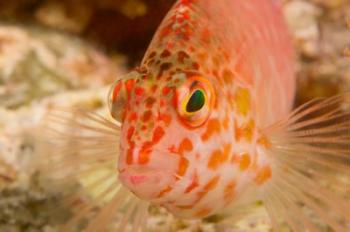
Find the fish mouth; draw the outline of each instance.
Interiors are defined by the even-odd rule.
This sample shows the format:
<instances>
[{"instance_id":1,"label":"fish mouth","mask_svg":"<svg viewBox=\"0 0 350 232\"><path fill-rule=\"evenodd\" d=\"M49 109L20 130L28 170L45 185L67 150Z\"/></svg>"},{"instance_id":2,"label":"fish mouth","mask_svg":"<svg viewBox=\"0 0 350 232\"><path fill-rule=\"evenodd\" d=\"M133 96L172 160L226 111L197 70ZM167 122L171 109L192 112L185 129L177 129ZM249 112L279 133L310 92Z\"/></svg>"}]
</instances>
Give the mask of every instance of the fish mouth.
<instances>
[{"instance_id":1,"label":"fish mouth","mask_svg":"<svg viewBox=\"0 0 350 232\"><path fill-rule=\"evenodd\" d=\"M124 186L126 187L137 196L142 199L150 201L156 199L159 194L160 190L167 186L171 184L175 181L175 178L171 177L171 173L169 171L149 168L145 167L131 167L129 168L125 168L119 171L119 179Z\"/></svg>"},{"instance_id":2,"label":"fish mouth","mask_svg":"<svg viewBox=\"0 0 350 232\"><path fill-rule=\"evenodd\" d=\"M144 165L136 163L127 165L125 162L120 162L118 167L119 175L119 179L122 184L137 196L142 199L150 201L155 200L159 200L159 194L163 191L170 186L174 186L177 180L176 175L178 170L178 166L181 157L175 153L164 152L160 153L161 152L153 154L153 158L148 164Z\"/></svg>"}]
</instances>

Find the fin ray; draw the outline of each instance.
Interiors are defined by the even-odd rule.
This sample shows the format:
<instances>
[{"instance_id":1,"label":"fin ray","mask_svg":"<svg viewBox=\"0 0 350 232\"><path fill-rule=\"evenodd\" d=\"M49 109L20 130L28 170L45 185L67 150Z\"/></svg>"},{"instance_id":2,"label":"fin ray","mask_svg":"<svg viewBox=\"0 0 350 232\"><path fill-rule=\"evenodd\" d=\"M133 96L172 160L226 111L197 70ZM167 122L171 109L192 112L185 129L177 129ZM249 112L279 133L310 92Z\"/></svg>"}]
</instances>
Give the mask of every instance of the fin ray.
<instances>
[{"instance_id":1,"label":"fin ray","mask_svg":"<svg viewBox=\"0 0 350 232\"><path fill-rule=\"evenodd\" d=\"M131 213L136 209L142 209L142 212L136 212L136 216L143 217L148 214L148 208L149 204L145 203L138 199L120 184L116 167L119 150L119 142L120 124L111 121L97 114L78 109L54 109L45 117L40 132L42 139L41 149L38 159L38 163L39 169L43 178L49 180L51 184L60 186L59 188L55 187L62 196L62 204L72 211L73 217L62 227L60 231L71 231L78 226L84 226L86 232L104 231L108 227L113 224L113 227L127 229L128 224L138 227L144 218L139 218L138 221L133 220L132 215L120 220L117 216L128 210L132 206ZM83 221L93 219L85 225ZM117 224L113 223L118 219Z\"/></svg>"},{"instance_id":2,"label":"fin ray","mask_svg":"<svg viewBox=\"0 0 350 232\"><path fill-rule=\"evenodd\" d=\"M266 148L266 152L271 159L273 177L262 189L262 198L275 230L280 228L284 221L294 232L306 230L311 231L318 231L318 226L329 227L338 232L350 231L350 199L349 195L350 189L350 93L326 99L315 99L297 108L286 118L261 131L270 139L270 147ZM278 214L283 218L278 222ZM322 220L323 224L318 222L317 218Z\"/></svg>"}]
</instances>

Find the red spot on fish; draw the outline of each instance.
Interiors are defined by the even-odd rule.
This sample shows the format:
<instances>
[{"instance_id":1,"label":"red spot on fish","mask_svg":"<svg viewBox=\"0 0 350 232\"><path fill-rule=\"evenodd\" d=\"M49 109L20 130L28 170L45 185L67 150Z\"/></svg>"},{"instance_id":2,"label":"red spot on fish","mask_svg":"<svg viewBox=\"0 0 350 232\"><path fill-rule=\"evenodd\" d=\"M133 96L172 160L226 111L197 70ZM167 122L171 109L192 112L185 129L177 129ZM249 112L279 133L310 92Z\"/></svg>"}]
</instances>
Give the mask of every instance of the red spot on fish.
<instances>
[{"instance_id":1,"label":"red spot on fish","mask_svg":"<svg viewBox=\"0 0 350 232\"><path fill-rule=\"evenodd\" d=\"M146 106L147 108L151 108L156 101L154 97L148 97L145 101Z\"/></svg>"},{"instance_id":2,"label":"red spot on fish","mask_svg":"<svg viewBox=\"0 0 350 232\"><path fill-rule=\"evenodd\" d=\"M136 121L138 117L137 113L136 112L132 112L131 114L130 112L129 121Z\"/></svg>"},{"instance_id":3,"label":"red spot on fish","mask_svg":"<svg viewBox=\"0 0 350 232\"><path fill-rule=\"evenodd\" d=\"M147 122L151 119L152 113L150 110L148 110L145 112L144 113L142 117L142 121L144 122Z\"/></svg>"},{"instance_id":4,"label":"red spot on fish","mask_svg":"<svg viewBox=\"0 0 350 232\"><path fill-rule=\"evenodd\" d=\"M153 140L152 138L153 143L158 143L162 137L163 137L165 133L162 127L158 126L159 127L156 127L153 133Z\"/></svg>"},{"instance_id":5,"label":"red spot on fish","mask_svg":"<svg viewBox=\"0 0 350 232\"><path fill-rule=\"evenodd\" d=\"M193 190L199 186L198 180L199 182L197 174L195 173L192 179L192 181L190 185L188 186L187 187L185 191L185 193L189 193Z\"/></svg>"},{"instance_id":6,"label":"red spot on fish","mask_svg":"<svg viewBox=\"0 0 350 232\"><path fill-rule=\"evenodd\" d=\"M160 57L162 58L166 58L170 56L171 54L172 53L168 50L166 49L161 53Z\"/></svg>"},{"instance_id":7,"label":"red spot on fish","mask_svg":"<svg viewBox=\"0 0 350 232\"><path fill-rule=\"evenodd\" d=\"M158 119L164 122L167 127L169 124L170 124L172 119L171 115L165 114L159 114L159 115Z\"/></svg>"},{"instance_id":8,"label":"red spot on fish","mask_svg":"<svg viewBox=\"0 0 350 232\"><path fill-rule=\"evenodd\" d=\"M134 86L135 82L135 80L134 79L130 79L125 82L125 87L128 92L129 94Z\"/></svg>"},{"instance_id":9,"label":"red spot on fish","mask_svg":"<svg viewBox=\"0 0 350 232\"><path fill-rule=\"evenodd\" d=\"M189 140L191 139L185 138L181 141L181 142L179 146L178 151L181 154L185 153L183 152L188 152L192 151L193 147L193 145L191 141Z\"/></svg>"},{"instance_id":10,"label":"red spot on fish","mask_svg":"<svg viewBox=\"0 0 350 232\"><path fill-rule=\"evenodd\" d=\"M132 126L128 128L127 135L127 140L130 142L135 130L135 127Z\"/></svg>"},{"instance_id":11,"label":"red spot on fish","mask_svg":"<svg viewBox=\"0 0 350 232\"><path fill-rule=\"evenodd\" d=\"M178 55L178 62L182 64L183 64L185 60L190 58L190 57L187 53L183 51L179 51L177 55Z\"/></svg>"},{"instance_id":12,"label":"red spot on fish","mask_svg":"<svg viewBox=\"0 0 350 232\"><path fill-rule=\"evenodd\" d=\"M113 91L112 101L115 102L119 94L120 90L122 86L122 83L119 81L114 88Z\"/></svg>"},{"instance_id":13,"label":"red spot on fish","mask_svg":"<svg viewBox=\"0 0 350 232\"><path fill-rule=\"evenodd\" d=\"M145 91L144 88L138 87L136 88L135 89L135 94L138 96L142 96L142 95L144 92Z\"/></svg>"},{"instance_id":14,"label":"red spot on fish","mask_svg":"<svg viewBox=\"0 0 350 232\"><path fill-rule=\"evenodd\" d=\"M192 68L196 70L199 70L200 66L197 62L193 62L192 64Z\"/></svg>"},{"instance_id":15,"label":"red spot on fish","mask_svg":"<svg viewBox=\"0 0 350 232\"><path fill-rule=\"evenodd\" d=\"M151 58L155 57L157 53L154 51L150 53L149 58Z\"/></svg>"},{"instance_id":16,"label":"red spot on fish","mask_svg":"<svg viewBox=\"0 0 350 232\"><path fill-rule=\"evenodd\" d=\"M172 89L168 87L164 87L162 90L162 94L165 96L169 94L170 93Z\"/></svg>"},{"instance_id":17,"label":"red spot on fish","mask_svg":"<svg viewBox=\"0 0 350 232\"><path fill-rule=\"evenodd\" d=\"M152 150L148 149L141 149L139 153L138 159L138 163L141 165L145 165L145 164L149 163L149 161L151 153Z\"/></svg>"},{"instance_id":18,"label":"red spot on fish","mask_svg":"<svg viewBox=\"0 0 350 232\"><path fill-rule=\"evenodd\" d=\"M133 155L134 147L133 143L130 143L130 146L128 150L127 151L126 158L126 162L129 166L130 165L133 163Z\"/></svg>"}]
</instances>

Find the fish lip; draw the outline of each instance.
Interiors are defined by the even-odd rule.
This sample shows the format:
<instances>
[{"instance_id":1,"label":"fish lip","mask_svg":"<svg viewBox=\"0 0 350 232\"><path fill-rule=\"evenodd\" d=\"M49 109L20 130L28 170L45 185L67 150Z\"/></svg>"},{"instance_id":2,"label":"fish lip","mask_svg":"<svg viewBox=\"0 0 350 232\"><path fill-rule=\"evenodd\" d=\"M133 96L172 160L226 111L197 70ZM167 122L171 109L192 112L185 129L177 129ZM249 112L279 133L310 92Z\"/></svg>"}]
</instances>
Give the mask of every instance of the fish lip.
<instances>
[{"instance_id":1,"label":"fish lip","mask_svg":"<svg viewBox=\"0 0 350 232\"><path fill-rule=\"evenodd\" d=\"M156 169L154 168L142 166L128 166L119 171L119 173L123 173L127 172L129 176L130 175L145 175L159 172L160 171L155 171Z\"/></svg>"}]
</instances>

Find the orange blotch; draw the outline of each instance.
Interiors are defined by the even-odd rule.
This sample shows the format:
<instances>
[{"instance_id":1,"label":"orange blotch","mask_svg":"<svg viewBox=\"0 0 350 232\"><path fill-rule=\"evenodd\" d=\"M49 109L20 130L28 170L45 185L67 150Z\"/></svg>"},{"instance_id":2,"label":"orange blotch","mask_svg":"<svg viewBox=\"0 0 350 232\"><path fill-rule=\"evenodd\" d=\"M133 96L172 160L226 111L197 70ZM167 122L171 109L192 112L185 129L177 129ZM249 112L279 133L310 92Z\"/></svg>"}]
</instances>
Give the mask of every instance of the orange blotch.
<instances>
[{"instance_id":1,"label":"orange blotch","mask_svg":"<svg viewBox=\"0 0 350 232\"><path fill-rule=\"evenodd\" d=\"M260 138L259 136L258 142L257 140L258 144L259 144L265 147L265 148L269 148L271 147L271 143L266 136L261 136Z\"/></svg>"},{"instance_id":2,"label":"orange blotch","mask_svg":"<svg viewBox=\"0 0 350 232\"><path fill-rule=\"evenodd\" d=\"M186 172L189 165L189 164L188 160L182 157L181 157L178 167L177 175L180 176L184 176L184 175Z\"/></svg>"},{"instance_id":3,"label":"orange blotch","mask_svg":"<svg viewBox=\"0 0 350 232\"><path fill-rule=\"evenodd\" d=\"M240 160L239 165L241 171L243 171L247 169L248 169L249 165L250 167L251 161L250 157L248 153L244 153L244 154L240 156Z\"/></svg>"},{"instance_id":4,"label":"orange blotch","mask_svg":"<svg viewBox=\"0 0 350 232\"><path fill-rule=\"evenodd\" d=\"M138 162L140 165L144 165L148 163L149 161L150 156L151 152L151 150L141 149L139 154L138 161Z\"/></svg>"},{"instance_id":5,"label":"orange blotch","mask_svg":"<svg viewBox=\"0 0 350 232\"><path fill-rule=\"evenodd\" d=\"M183 64L185 60L185 59L189 59L190 58L187 53L183 51L179 51L178 54L178 61Z\"/></svg>"},{"instance_id":6,"label":"orange blotch","mask_svg":"<svg viewBox=\"0 0 350 232\"><path fill-rule=\"evenodd\" d=\"M161 198L162 197L166 194L170 192L173 188L170 186L168 186L162 190L157 196L157 198Z\"/></svg>"},{"instance_id":7,"label":"orange blotch","mask_svg":"<svg viewBox=\"0 0 350 232\"><path fill-rule=\"evenodd\" d=\"M245 116L248 114L250 107L250 97L249 90L244 88L238 88L235 94L235 100L237 111L241 114Z\"/></svg>"},{"instance_id":8,"label":"orange blotch","mask_svg":"<svg viewBox=\"0 0 350 232\"><path fill-rule=\"evenodd\" d=\"M234 180L230 181L227 185L224 190L224 198L225 204L226 204L230 203L233 199L235 195L236 182L237 181Z\"/></svg>"},{"instance_id":9,"label":"orange blotch","mask_svg":"<svg viewBox=\"0 0 350 232\"><path fill-rule=\"evenodd\" d=\"M157 90L158 86L157 85L153 85L151 88L151 92L155 92Z\"/></svg>"},{"instance_id":10,"label":"orange blotch","mask_svg":"<svg viewBox=\"0 0 350 232\"><path fill-rule=\"evenodd\" d=\"M251 121L250 119L246 125L244 125L243 130L243 135L244 139L245 139L250 142L252 139L254 131L255 123L251 118Z\"/></svg>"},{"instance_id":11,"label":"orange blotch","mask_svg":"<svg viewBox=\"0 0 350 232\"><path fill-rule=\"evenodd\" d=\"M204 217L208 216L211 212L212 210L209 208L205 208L201 209L195 213L195 216L203 218Z\"/></svg>"},{"instance_id":12,"label":"orange blotch","mask_svg":"<svg viewBox=\"0 0 350 232\"><path fill-rule=\"evenodd\" d=\"M234 75L233 74L230 70L227 69L223 70L222 77L222 78L225 84L230 84L232 83L234 79Z\"/></svg>"},{"instance_id":13,"label":"orange blotch","mask_svg":"<svg viewBox=\"0 0 350 232\"><path fill-rule=\"evenodd\" d=\"M194 204L190 204L186 205L180 205L176 206L177 208L182 209L192 209L194 206Z\"/></svg>"},{"instance_id":14,"label":"orange blotch","mask_svg":"<svg viewBox=\"0 0 350 232\"><path fill-rule=\"evenodd\" d=\"M169 50L165 49L160 55L161 58L165 58L170 56L171 54L171 52Z\"/></svg>"},{"instance_id":15,"label":"orange blotch","mask_svg":"<svg viewBox=\"0 0 350 232\"><path fill-rule=\"evenodd\" d=\"M132 112L129 117L129 121L136 121L138 116L136 112Z\"/></svg>"},{"instance_id":16,"label":"orange blotch","mask_svg":"<svg viewBox=\"0 0 350 232\"><path fill-rule=\"evenodd\" d=\"M220 178L221 177L217 176L215 177L214 177L204 186L203 190L197 193L198 198L197 199L195 202L196 205L209 191L210 191L214 189L217 185Z\"/></svg>"},{"instance_id":17,"label":"orange blotch","mask_svg":"<svg viewBox=\"0 0 350 232\"><path fill-rule=\"evenodd\" d=\"M236 141L243 139L248 140L246 141L251 142L253 135L255 126L255 122L251 119L241 127L238 126L237 122L236 120L234 125L235 133L235 137Z\"/></svg>"},{"instance_id":18,"label":"orange blotch","mask_svg":"<svg viewBox=\"0 0 350 232\"><path fill-rule=\"evenodd\" d=\"M202 52L198 54L198 58L201 63L206 63L206 62L208 58L208 53L204 52Z\"/></svg>"},{"instance_id":19,"label":"orange blotch","mask_svg":"<svg viewBox=\"0 0 350 232\"><path fill-rule=\"evenodd\" d=\"M208 192L209 191L213 190L217 185L220 178L220 176L216 176L212 178L204 187L204 191Z\"/></svg>"},{"instance_id":20,"label":"orange blotch","mask_svg":"<svg viewBox=\"0 0 350 232\"><path fill-rule=\"evenodd\" d=\"M182 154L184 154L182 153L186 151L188 152L192 151L193 147L192 143L188 138L184 138L180 144L178 150L179 153Z\"/></svg>"},{"instance_id":21,"label":"orange blotch","mask_svg":"<svg viewBox=\"0 0 350 232\"><path fill-rule=\"evenodd\" d=\"M227 130L229 126L229 118L230 120L229 115L227 112L224 119L222 126L223 124L223 128Z\"/></svg>"},{"instance_id":22,"label":"orange blotch","mask_svg":"<svg viewBox=\"0 0 350 232\"><path fill-rule=\"evenodd\" d=\"M159 127L156 127L153 133L153 137L152 139L153 143L155 143L159 142L159 140L163 137L165 133L162 127L158 126Z\"/></svg>"},{"instance_id":23,"label":"orange blotch","mask_svg":"<svg viewBox=\"0 0 350 232\"><path fill-rule=\"evenodd\" d=\"M162 90L162 92L164 96L168 95L171 91L171 88L167 87L164 87Z\"/></svg>"},{"instance_id":24,"label":"orange blotch","mask_svg":"<svg viewBox=\"0 0 350 232\"><path fill-rule=\"evenodd\" d=\"M201 41L204 43L209 43L211 38L211 34L208 28L204 28L202 31L201 36Z\"/></svg>"},{"instance_id":25,"label":"orange blotch","mask_svg":"<svg viewBox=\"0 0 350 232\"><path fill-rule=\"evenodd\" d=\"M242 130L238 125L237 121L235 120L234 124L235 140L237 141L241 140L242 136Z\"/></svg>"},{"instance_id":26,"label":"orange blotch","mask_svg":"<svg viewBox=\"0 0 350 232\"><path fill-rule=\"evenodd\" d=\"M148 97L145 101L145 103L147 108L151 108L156 101L153 97Z\"/></svg>"},{"instance_id":27,"label":"orange blotch","mask_svg":"<svg viewBox=\"0 0 350 232\"><path fill-rule=\"evenodd\" d=\"M248 153L244 153L240 155L233 155L231 159L231 163L238 165L239 165L240 170L243 171L247 170L250 166L252 162L251 163L251 158L249 154Z\"/></svg>"},{"instance_id":28,"label":"orange blotch","mask_svg":"<svg viewBox=\"0 0 350 232\"><path fill-rule=\"evenodd\" d=\"M139 87L135 88L135 93L137 96L141 96L144 92L145 91L142 87Z\"/></svg>"},{"instance_id":29,"label":"orange blotch","mask_svg":"<svg viewBox=\"0 0 350 232\"><path fill-rule=\"evenodd\" d=\"M197 62L193 62L192 64L192 68L196 70L197 70L201 67L200 66Z\"/></svg>"},{"instance_id":30,"label":"orange blotch","mask_svg":"<svg viewBox=\"0 0 350 232\"><path fill-rule=\"evenodd\" d=\"M148 110L145 112L144 113L142 117L142 121L144 122L147 122L151 119L152 113L150 110Z\"/></svg>"},{"instance_id":31,"label":"orange blotch","mask_svg":"<svg viewBox=\"0 0 350 232\"><path fill-rule=\"evenodd\" d=\"M160 114L158 119L164 122L167 126L170 125L172 119L171 115L167 114Z\"/></svg>"},{"instance_id":32,"label":"orange blotch","mask_svg":"<svg viewBox=\"0 0 350 232\"><path fill-rule=\"evenodd\" d=\"M221 129L220 127L220 123L218 119L212 119L208 121L206 131L202 134L201 138L203 141L207 141L210 137L216 133L219 133Z\"/></svg>"},{"instance_id":33,"label":"orange blotch","mask_svg":"<svg viewBox=\"0 0 350 232\"><path fill-rule=\"evenodd\" d=\"M272 172L270 166L266 166L262 167L260 170L259 169L255 178L255 182L259 185L263 184L264 183L269 179L271 178L272 174Z\"/></svg>"},{"instance_id":34,"label":"orange blotch","mask_svg":"<svg viewBox=\"0 0 350 232\"><path fill-rule=\"evenodd\" d=\"M209 169L215 170L220 166L226 162L227 162L229 155L231 147L231 145L225 145L224 149L223 151L219 150L217 150L213 151L211 155L207 166L208 166Z\"/></svg>"},{"instance_id":35,"label":"orange blotch","mask_svg":"<svg viewBox=\"0 0 350 232\"><path fill-rule=\"evenodd\" d=\"M185 193L189 193L194 189L199 186L198 179L198 177L196 173L193 177L191 184L188 186L187 187L185 191Z\"/></svg>"}]
</instances>

